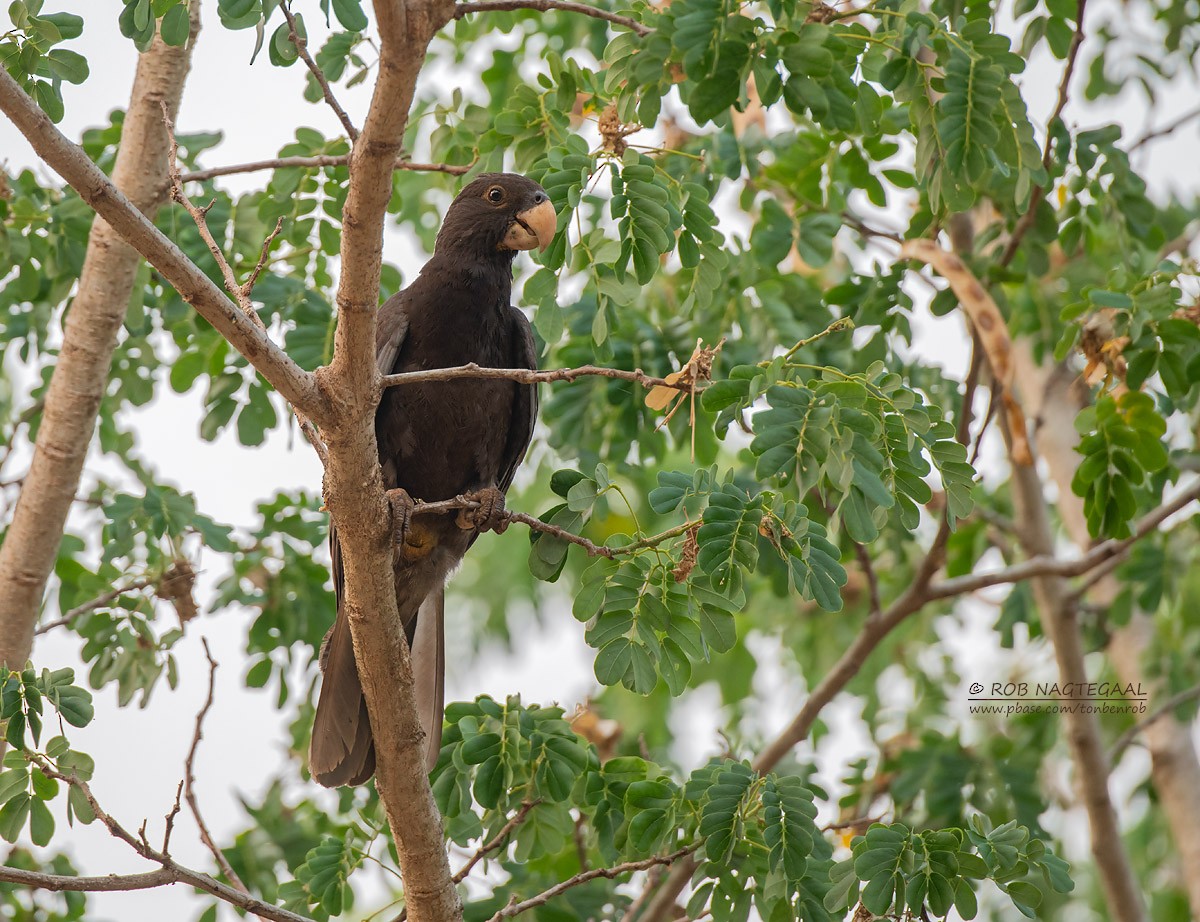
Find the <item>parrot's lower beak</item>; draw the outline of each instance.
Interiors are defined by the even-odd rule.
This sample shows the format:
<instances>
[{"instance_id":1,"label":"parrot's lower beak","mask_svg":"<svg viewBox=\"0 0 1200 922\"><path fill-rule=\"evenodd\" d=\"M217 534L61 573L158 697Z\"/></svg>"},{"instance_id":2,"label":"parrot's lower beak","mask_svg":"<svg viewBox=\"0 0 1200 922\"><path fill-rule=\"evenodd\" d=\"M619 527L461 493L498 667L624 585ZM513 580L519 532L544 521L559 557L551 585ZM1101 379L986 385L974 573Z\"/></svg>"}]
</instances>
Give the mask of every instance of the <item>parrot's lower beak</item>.
<instances>
[{"instance_id":1,"label":"parrot's lower beak","mask_svg":"<svg viewBox=\"0 0 1200 922\"><path fill-rule=\"evenodd\" d=\"M557 225L557 216L552 205L548 200L538 205L519 213L500 244L500 249L519 250L530 250L536 248L541 252L545 251L553 240Z\"/></svg>"}]
</instances>

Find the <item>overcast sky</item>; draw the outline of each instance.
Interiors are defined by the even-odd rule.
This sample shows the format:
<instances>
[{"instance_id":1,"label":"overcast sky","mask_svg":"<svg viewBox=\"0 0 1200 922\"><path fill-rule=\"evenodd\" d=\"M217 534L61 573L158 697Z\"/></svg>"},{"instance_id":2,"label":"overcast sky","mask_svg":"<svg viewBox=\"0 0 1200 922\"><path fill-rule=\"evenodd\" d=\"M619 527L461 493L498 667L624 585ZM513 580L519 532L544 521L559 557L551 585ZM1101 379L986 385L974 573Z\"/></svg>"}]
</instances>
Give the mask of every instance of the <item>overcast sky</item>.
<instances>
[{"instance_id":1,"label":"overcast sky","mask_svg":"<svg viewBox=\"0 0 1200 922\"><path fill-rule=\"evenodd\" d=\"M71 733L73 744L97 758L95 789L102 805L133 830L147 817L153 841L174 798L195 718L208 684L199 639L206 636L222 666L216 699L197 764L198 794L219 843L246 824L237 799L241 791L254 799L283 762L286 722L273 707L273 691L255 692L243 688L245 612L227 611L189 624L187 637L176 648L182 682L174 694L160 687L148 709L116 708L113 688L97 694L97 719L88 729ZM205 22L178 122L179 132L223 130L224 143L204 155L207 166L271 157L304 124L336 136L341 128L327 108L302 101L303 68L278 69L262 58L250 67L254 30L228 34L215 21L215 2L204 3ZM277 434L258 450L244 449L227 433L210 444L198 439L200 393L177 396L164 386L154 404L135 414L142 456L151 459L161 478L195 494L200 509L218 520L244 526L255 524L254 503L280 488L320 489L320 469L307 445ZM594 687L590 657L580 626L565 615L531 638L518 661L497 653L469 666L450 650L448 700L520 692L529 700L557 700L569 709ZM59 128L73 140L127 102L135 64L133 45L116 30L120 0L48 0L47 9L66 9L86 16L85 34L69 46L88 56L92 75L83 87L63 86L67 113ZM91 918L130 920L193 918L204 904L185 887L141 893L93 895ZM1154 146L1140 164L1158 196L1186 185L1193 194L1200 176L1195 169L1196 129L1195 124ZM84 874L147 870L145 864L95 824L55 838L71 854ZM699 761L716 747L710 731L720 722L717 696L702 691L681 715L682 758ZM1147 129L1147 107L1132 90L1116 101L1088 107L1073 99L1066 115L1071 123L1090 126L1118 120L1134 136ZM839 699L827 712L830 724L843 729L822 746L841 765L870 750L856 723L855 703ZM963 362L957 318L938 322L917 317L918 348L955 368ZM1040 126L1053 105L1061 63L1037 60L1022 81L1035 123ZM967 618L966 630L947 630L945 638L958 659L969 663L989 647L988 628L994 613L982 608ZM782 724L803 691L798 687L779 693L786 676L768 665L755 680L776 704L762 719L773 728ZM11 173L29 165L49 177L16 129L0 118L0 163ZM40 637L33 655L40 666L78 665L78 638L68 634ZM181 818L171 848L178 861L203 869L212 865L187 818ZM391 228L385 256L412 274L421 262L405 235ZM1162 124L1196 104L1193 90L1182 88L1165 99L1152 122ZM337 93L354 120L360 124L370 95L368 85ZM318 47L326 31L318 14L307 20L313 46ZM233 190L252 188L261 176L230 178ZM775 642L763 637L753 643L768 662ZM457 80L438 80L448 97ZM115 470L97 457L91 470ZM523 533L511 532L501 540L524 540ZM21 370L10 365L7 372L21 382ZM10 464L19 471L26 452ZM1050 669L1046 660L1031 668Z\"/></svg>"}]
</instances>

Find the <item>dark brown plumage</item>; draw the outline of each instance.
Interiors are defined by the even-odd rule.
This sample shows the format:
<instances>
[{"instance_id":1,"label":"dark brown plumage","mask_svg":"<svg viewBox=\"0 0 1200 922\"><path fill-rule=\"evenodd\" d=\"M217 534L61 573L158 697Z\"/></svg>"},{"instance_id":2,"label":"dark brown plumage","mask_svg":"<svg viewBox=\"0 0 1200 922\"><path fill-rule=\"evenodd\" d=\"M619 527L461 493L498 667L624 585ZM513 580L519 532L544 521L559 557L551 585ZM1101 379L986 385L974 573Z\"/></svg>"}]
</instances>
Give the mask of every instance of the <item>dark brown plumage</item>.
<instances>
[{"instance_id":1,"label":"dark brown plumage","mask_svg":"<svg viewBox=\"0 0 1200 922\"><path fill-rule=\"evenodd\" d=\"M427 739L426 762L432 768L440 746L443 706L444 640L444 581L480 532L500 522L504 496L531 439L536 415L536 387L503 380L461 379L387 388L376 414L376 434L384 483L402 527L392 558L398 609L412 651L418 707ZM457 366L473 362L486 367L536 368L536 353L528 320L510 304L512 263L517 250L547 247L555 231L555 214L546 194L535 182L514 174L483 174L466 186L450 206L436 241L434 254L413 283L381 306L377 326L377 362L382 374ZM331 534L334 585L338 600L337 617L320 653L323 677L310 750L310 771L325 786L364 783L374 772L375 759L373 741L342 603L342 565L336 529ZM482 508L474 515L407 516L409 497L431 502L476 492Z\"/></svg>"}]
</instances>

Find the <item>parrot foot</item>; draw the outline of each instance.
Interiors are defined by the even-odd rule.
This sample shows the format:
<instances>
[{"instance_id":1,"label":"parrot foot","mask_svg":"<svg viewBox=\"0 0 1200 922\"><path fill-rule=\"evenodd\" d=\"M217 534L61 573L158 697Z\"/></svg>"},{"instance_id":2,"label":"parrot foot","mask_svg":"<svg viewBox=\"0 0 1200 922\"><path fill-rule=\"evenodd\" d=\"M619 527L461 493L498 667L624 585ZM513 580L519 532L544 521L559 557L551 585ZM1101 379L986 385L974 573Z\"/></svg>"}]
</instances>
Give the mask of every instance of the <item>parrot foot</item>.
<instances>
[{"instance_id":1,"label":"parrot foot","mask_svg":"<svg viewBox=\"0 0 1200 922\"><path fill-rule=\"evenodd\" d=\"M416 503L404 488L396 488L385 492L390 505L392 520L393 543L396 548L403 548L408 540Z\"/></svg>"},{"instance_id":2,"label":"parrot foot","mask_svg":"<svg viewBox=\"0 0 1200 922\"><path fill-rule=\"evenodd\" d=\"M463 498L477 502L479 507L459 510L456 521L457 525L464 530L492 531L503 533L508 527L504 493L494 486L464 494Z\"/></svg>"}]
</instances>

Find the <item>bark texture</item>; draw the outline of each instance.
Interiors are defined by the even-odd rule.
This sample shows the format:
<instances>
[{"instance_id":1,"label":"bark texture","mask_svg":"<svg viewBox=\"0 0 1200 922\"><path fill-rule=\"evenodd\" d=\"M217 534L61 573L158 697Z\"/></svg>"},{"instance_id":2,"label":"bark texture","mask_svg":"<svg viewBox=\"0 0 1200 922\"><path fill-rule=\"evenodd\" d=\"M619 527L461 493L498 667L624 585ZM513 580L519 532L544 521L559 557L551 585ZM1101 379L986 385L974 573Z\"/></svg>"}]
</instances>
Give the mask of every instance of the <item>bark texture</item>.
<instances>
[{"instance_id":1,"label":"bark texture","mask_svg":"<svg viewBox=\"0 0 1200 922\"><path fill-rule=\"evenodd\" d=\"M390 516L382 482L373 422L381 391L379 371L373 361L385 208L391 194L393 170L429 41L453 16L453 0L376 0L374 5L381 41L379 72L366 120L351 154L349 191L343 213L342 262L337 298L338 316L332 363L317 373L320 388L333 410L329 424L323 428L330 454L324 485L326 502L340 535L344 557L345 600L359 674L376 743L376 785L387 812L404 881L408 918L414 922L451 922L462 918L461 904L452 879L439 814L428 783L421 726L417 712L412 665L397 614L392 568Z\"/></svg>"},{"instance_id":2,"label":"bark texture","mask_svg":"<svg viewBox=\"0 0 1200 922\"><path fill-rule=\"evenodd\" d=\"M1074 426L1075 415L1088 403L1089 393L1077 384L1076 376L1064 368L1038 365L1027 342L1018 342L1016 353L1018 376L1028 393L1028 411L1036 421L1035 439L1058 491L1057 508L1067 534L1083 550L1091 543L1081 500L1069 487L1081 457L1074 449L1079 438ZM1152 781L1178 851L1182 882L1194 918L1200 919L1200 763L1189 727L1168 713L1146 727L1140 735L1151 757ZM1144 613L1135 612L1129 624L1114 631L1106 650L1122 684L1145 683L1145 657L1153 635L1150 620ZM1102 607L1111 603L1120 589L1117 580L1108 574L1093 587L1088 599ZM1161 690L1151 685L1150 711Z\"/></svg>"},{"instance_id":3,"label":"bark texture","mask_svg":"<svg viewBox=\"0 0 1200 922\"><path fill-rule=\"evenodd\" d=\"M0 550L0 663L17 669L30 657L33 635L48 577L53 567L92 438L116 343L140 262L140 255L104 220L97 217L91 231L78 290L66 314L63 345L49 385L33 458L16 504L13 521ZM160 203L166 186L168 139L163 123L162 104L174 115L178 109L199 24L199 0L191 0L192 35L185 47L170 47L156 37L150 49L139 58L112 179L134 206L151 217Z\"/></svg>"},{"instance_id":4,"label":"bark texture","mask_svg":"<svg viewBox=\"0 0 1200 922\"><path fill-rule=\"evenodd\" d=\"M1077 787L1088 817L1092 852L1110 913L1116 922L1146 922L1146 909L1122 839L1117 814L1108 791L1109 764L1095 713L1064 712L1063 721L1074 764ZM1044 576L1032 579L1032 588L1045 632L1053 646L1060 682L1085 684L1089 682L1076 604L1064 579L1056 576ZM1014 464L1012 474L1012 490L1019 540L1026 555L1033 557L1054 554L1054 540L1040 478L1034 466Z\"/></svg>"}]
</instances>

